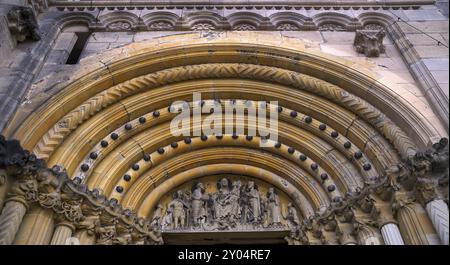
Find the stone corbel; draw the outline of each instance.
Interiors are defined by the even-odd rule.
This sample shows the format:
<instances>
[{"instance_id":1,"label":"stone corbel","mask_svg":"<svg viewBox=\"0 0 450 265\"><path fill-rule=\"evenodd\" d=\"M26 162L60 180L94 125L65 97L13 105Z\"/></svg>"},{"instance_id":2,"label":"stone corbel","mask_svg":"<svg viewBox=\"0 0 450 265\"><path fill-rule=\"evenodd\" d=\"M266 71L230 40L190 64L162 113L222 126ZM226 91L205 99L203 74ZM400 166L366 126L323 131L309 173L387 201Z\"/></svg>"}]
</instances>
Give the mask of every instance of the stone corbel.
<instances>
[{"instance_id":1,"label":"stone corbel","mask_svg":"<svg viewBox=\"0 0 450 265\"><path fill-rule=\"evenodd\" d=\"M383 40L386 34L384 30L357 30L354 41L354 45L358 53L362 53L369 57L379 57L380 54L385 52L385 48L383 44Z\"/></svg>"},{"instance_id":2,"label":"stone corbel","mask_svg":"<svg viewBox=\"0 0 450 265\"><path fill-rule=\"evenodd\" d=\"M8 26L11 33L14 37L17 42L23 42L27 39L34 41L39 41L41 38L39 30L39 26L36 18L32 8L28 7L20 6L13 6L9 11L7 15L8 22Z\"/></svg>"}]
</instances>

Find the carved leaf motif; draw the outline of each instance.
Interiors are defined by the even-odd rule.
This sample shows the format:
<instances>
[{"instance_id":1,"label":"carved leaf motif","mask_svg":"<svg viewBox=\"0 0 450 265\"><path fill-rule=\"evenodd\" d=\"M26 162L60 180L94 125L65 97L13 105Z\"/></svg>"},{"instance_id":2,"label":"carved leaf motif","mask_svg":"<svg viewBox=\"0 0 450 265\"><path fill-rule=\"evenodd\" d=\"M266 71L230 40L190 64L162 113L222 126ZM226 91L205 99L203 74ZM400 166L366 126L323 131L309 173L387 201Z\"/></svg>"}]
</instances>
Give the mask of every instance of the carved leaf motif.
<instances>
[{"instance_id":1,"label":"carved leaf motif","mask_svg":"<svg viewBox=\"0 0 450 265\"><path fill-rule=\"evenodd\" d=\"M108 29L113 31L116 30L130 30L131 28L131 24L129 22L119 21L118 22L114 22L109 24L107 27Z\"/></svg>"},{"instance_id":2,"label":"carved leaf motif","mask_svg":"<svg viewBox=\"0 0 450 265\"><path fill-rule=\"evenodd\" d=\"M278 30L287 31L295 31L299 30L299 27L291 23L281 23L283 24L279 24L277 27Z\"/></svg>"},{"instance_id":3,"label":"carved leaf motif","mask_svg":"<svg viewBox=\"0 0 450 265\"><path fill-rule=\"evenodd\" d=\"M208 23L198 23L194 25L191 28L192 30L197 31L203 31L214 30L215 28L216 27L212 24Z\"/></svg>"},{"instance_id":4,"label":"carved leaf motif","mask_svg":"<svg viewBox=\"0 0 450 265\"><path fill-rule=\"evenodd\" d=\"M173 25L167 22L161 21L160 22L156 22L152 23L149 27L150 30L169 30L173 29Z\"/></svg>"},{"instance_id":5,"label":"carved leaf motif","mask_svg":"<svg viewBox=\"0 0 450 265\"><path fill-rule=\"evenodd\" d=\"M233 28L232 29L236 31L252 31L256 30L256 27L250 24L240 24L233 26Z\"/></svg>"},{"instance_id":6,"label":"carved leaf motif","mask_svg":"<svg viewBox=\"0 0 450 265\"><path fill-rule=\"evenodd\" d=\"M320 26L319 27L319 31L345 31L345 28L339 24L327 23Z\"/></svg>"}]
</instances>

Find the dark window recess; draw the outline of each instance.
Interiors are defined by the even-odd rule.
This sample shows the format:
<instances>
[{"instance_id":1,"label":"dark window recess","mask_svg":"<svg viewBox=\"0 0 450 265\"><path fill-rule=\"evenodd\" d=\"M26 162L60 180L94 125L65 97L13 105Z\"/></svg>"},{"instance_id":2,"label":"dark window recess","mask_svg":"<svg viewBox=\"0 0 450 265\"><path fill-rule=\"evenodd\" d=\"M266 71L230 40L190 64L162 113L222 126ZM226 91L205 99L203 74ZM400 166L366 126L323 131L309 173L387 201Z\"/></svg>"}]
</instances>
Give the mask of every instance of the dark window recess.
<instances>
[{"instance_id":1,"label":"dark window recess","mask_svg":"<svg viewBox=\"0 0 450 265\"><path fill-rule=\"evenodd\" d=\"M77 40L66 62L66 64L77 64L79 60L81 54L85 46L90 35L90 32L78 32L76 33L77 37Z\"/></svg>"}]
</instances>

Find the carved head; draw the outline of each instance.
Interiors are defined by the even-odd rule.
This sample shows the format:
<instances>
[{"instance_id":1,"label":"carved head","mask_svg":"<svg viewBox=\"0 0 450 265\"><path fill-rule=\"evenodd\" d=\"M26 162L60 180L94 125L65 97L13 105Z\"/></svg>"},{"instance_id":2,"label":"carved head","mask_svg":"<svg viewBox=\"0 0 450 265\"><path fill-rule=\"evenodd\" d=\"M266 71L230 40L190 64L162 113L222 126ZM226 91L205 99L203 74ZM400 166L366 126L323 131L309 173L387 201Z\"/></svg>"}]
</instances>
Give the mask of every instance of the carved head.
<instances>
[{"instance_id":1,"label":"carved head","mask_svg":"<svg viewBox=\"0 0 450 265\"><path fill-rule=\"evenodd\" d=\"M202 191L206 190L205 189L205 188L202 182L198 182L195 186L196 188L201 190Z\"/></svg>"},{"instance_id":2,"label":"carved head","mask_svg":"<svg viewBox=\"0 0 450 265\"><path fill-rule=\"evenodd\" d=\"M229 184L228 179L224 178L223 177L220 181L220 186L223 187L227 187Z\"/></svg>"},{"instance_id":3,"label":"carved head","mask_svg":"<svg viewBox=\"0 0 450 265\"><path fill-rule=\"evenodd\" d=\"M254 187L255 185L253 181L248 181L247 186L249 189L255 188Z\"/></svg>"},{"instance_id":4,"label":"carved head","mask_svg":"<svg viewBox=\"0 0 450 265\"><path fill-rule=\"evenodd\" d=\"M174 198L177 199L182 199L183 197L183 191L181 190L177 190L175 194L174 193Z\"/></svg>"}]
</instances>

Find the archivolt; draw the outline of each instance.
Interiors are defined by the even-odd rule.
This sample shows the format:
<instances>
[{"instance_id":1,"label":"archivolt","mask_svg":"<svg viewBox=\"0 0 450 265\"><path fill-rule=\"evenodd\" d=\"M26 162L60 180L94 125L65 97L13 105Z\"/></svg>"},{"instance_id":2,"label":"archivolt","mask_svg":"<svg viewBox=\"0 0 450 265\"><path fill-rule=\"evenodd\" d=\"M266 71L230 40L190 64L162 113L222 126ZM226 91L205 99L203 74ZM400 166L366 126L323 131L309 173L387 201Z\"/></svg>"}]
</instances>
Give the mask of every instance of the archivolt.
<instances>
[{"instance_id":1,"label":"archivolt","mask_svg":"<svg viewBox=\"0 0 450 265\"><path fill-rule=\"evenodd\" d=\"M230 172L247 175L253 172L254 177L284 179L305 197L307 207L316 209L364 182L367 178L384 174L386 169L404 158L415 153L418 146L405 134L406 129L422 147L436 132L414 108L396 98L386 87L373 79L370 73L366 75L333 57L306 51L297 44L280 47L257 44L258 39L245 43L224 43L219 39L205 45L206 39L192 39L192 35L185 35L179 42L155 45L133 44L111 57L106 54L98 57L95 63L87 66L88 72L74 74L68 82L57 86L64 88L40 107L12 134L40 157L47 159L50 165L64 164L73 178L80 173L78 169L83 162L92 166L86 177L90 186L104 190L108 196L121 200L127 206L140 210L141 216L147 216L161 192L168 192L170 188L208 172L220 171L217 166L224 159ZM229 135L224 137L223 143L203 144L201 140L193 139L189 148L183 146L181 137L173 137L168 130L168 123L172 117L166 110L171 101L182 99L189 100L194 91L205 92L207 99L221 98L238 95L239 99L278 99L282 104L280 134L283 145L277 151L273 148L267 152L254 149L260 139L232 141ZM307 167L298 161L299 150L308 154ZM127 185L125 197L113 191L116 185ZM150 152L155 159L148 165L142 161L142 156ZM124 173L133 174L133 182L126 184L121 179ZM361 171L362 161L373 163L376 167ZM98 161L91 161L85 156L93 151L99 155ZM361 149L364 160L355 161L353 155ZM306 168L314 162L320 165L316 173ZM318 177L320 173L327 173L331 177L322 183ZM325 192L326 187L336 182L337 191ZM121 136L113 141L107 137L113 131ZM169 151L164 155L155 155L159 147ZM168 166L174 175L164 182ZM171 148L167 145L179 140L179 149ZM230 149L240 154L233 158L225 151ZM137 119L142 116L147 119L147 123L139 125ZM329 121L325 129L317 129L325 121ZM330 137L332 131L339 131L339 137ZM131 124L133 129L123 129L125 123ZM288 146L296 149L293 154L287 151ZM312 122L304 122L307 116L313 117ZM350 147L342 148L345 141L351 143ZM139 170L129 169L137 163ZM152 117L157 110L160 118ZM11 136L14 127L7 130ZM304 208L304 215L311 211ZM226 33L232 39L234 33ZM188 44L180 44L185 38ZM107 148L99 145L106 142Z\"/></svg>"},{"instance_id":2,"label":"archivolt","mask_svg":"<svg viewBox=\"0 0 450 265\"><path fill-rule=\"evenodd\" d=\"M270 67L245 64L209 64L205 65L194 65L174 68L136 78L125 82L101 92L69 113L48 131L37 145L34 151L39 157L48 158L53 148L63 141L66 136L81 123L104 107L114 103L123 98L149 88L154 88L168 84L187 80L211 78L233 78L258 79L290 86L322 96L338 104L355 113L373 126L392 143L403 157L413 154L417 148L407 135L379 110L362 99L355 96L334 85L310 76L286 70Z\"/></svg>"}]
</instances>

